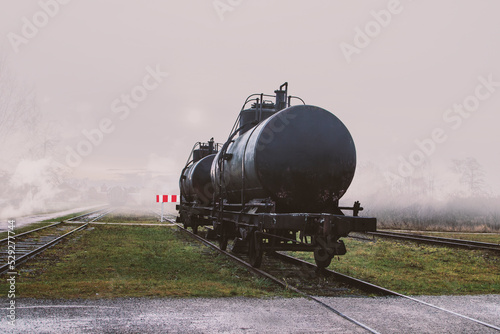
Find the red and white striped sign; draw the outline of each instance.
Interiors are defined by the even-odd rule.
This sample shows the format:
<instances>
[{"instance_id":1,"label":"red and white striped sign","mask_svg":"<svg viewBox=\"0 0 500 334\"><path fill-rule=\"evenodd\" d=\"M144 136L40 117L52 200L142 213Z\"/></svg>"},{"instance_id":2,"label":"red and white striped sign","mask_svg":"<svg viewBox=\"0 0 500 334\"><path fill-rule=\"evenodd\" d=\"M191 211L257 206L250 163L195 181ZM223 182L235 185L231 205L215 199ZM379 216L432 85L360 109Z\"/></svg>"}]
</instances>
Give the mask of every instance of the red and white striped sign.
<instances>
[{"instance_id":1,"label":"red and white striped sign","mask_svg":"<svg viewBox=\"0 0 500 334\"><path fill-rule=\"evenodd\" d=\"M176 203L177 201L177 195L156 195L156 202L169 202Z\"/></svg>"}]
</instances>

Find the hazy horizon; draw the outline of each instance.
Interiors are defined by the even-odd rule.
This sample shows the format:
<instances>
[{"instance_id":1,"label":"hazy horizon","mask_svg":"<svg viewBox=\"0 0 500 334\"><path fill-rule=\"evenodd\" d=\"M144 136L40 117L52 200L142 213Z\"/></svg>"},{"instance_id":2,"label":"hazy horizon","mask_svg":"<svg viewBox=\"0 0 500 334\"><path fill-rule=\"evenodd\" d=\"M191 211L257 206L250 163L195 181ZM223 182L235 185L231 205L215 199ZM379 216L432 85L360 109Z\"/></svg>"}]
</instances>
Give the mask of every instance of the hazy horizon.
<instances>
[{"instance_id":1,"label":"hazy horizon","mask_svg":"<svg viewBox=\"0 0 500 334\"><path fill-rule=\"evenodd\" d=\"M500 3L493 1L374 1L370 3L334 1L168 1L70 1L43 0L5 3L0 16L0 32L4 39L0 46L0 177L3 187L0 197L0 216L14 216L42 210L56 202L81 201L95 193L102 199L101 187L124 187L137 194L135 200L154 203L154 195L177 192L178 177L194 143L212 138L224 143L246 97L253 93L271 93L285 81L289 82L289 93L330 111L342 120L352 134L357 150L358 168L352 185L345 197L346 201L360 199L365 207L395 204L399 186L418 201L445 201L455 197L499 197L500 176L496 173L500 158L494 151L500 144L498 132L500 97L500 25L497 17ZM472 157L479 167L473 186L464 179L470 170L460 169Z\"/></svg>"}]
</instances>

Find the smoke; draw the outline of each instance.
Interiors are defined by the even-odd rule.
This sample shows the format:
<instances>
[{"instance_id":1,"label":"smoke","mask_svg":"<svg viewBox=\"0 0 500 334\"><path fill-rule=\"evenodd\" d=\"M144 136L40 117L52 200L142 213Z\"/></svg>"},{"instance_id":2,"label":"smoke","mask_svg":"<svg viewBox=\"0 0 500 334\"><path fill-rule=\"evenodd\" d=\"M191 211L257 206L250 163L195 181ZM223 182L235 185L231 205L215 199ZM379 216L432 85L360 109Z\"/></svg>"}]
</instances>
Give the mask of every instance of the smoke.
<instances>
[{"instance_id":1,"label":"smoke","mask_svg":"<svg viewBox=\"0 0 500 334\"><path fill-rule=\"evenodd\" d=\"M70 201L75 197L74 192L66 183L71 173L69 168L59 163L57 158L61 156L62 140L59 134L60 127L41 112L38 99L34 89L25 84L21 84L15 79L5 61L0 61L0 149L2 153L0 160L0 180L2 184L0 191L0 218L17 217L36 212L42 212L71 206ZM64 195L64 200L55 201L55 199Z\"/></svg>"},{"instance_id":2,"label":"smoke","mask_svg":"<svg viewBox=\"0 0 500 334\"><path fill-rule=\"evenodd\" d=\"M43 212L47 210L47 203L50 201L62 191L60 187L63 178L64 172L63 168L59 166L50 158L36 159L38 160L25 159L21 160L17 165L10 179L6 188L7 195L9 199L5 206L0 213L0 217L15 217L32 212Z\"/></svg>"}]
</instances>

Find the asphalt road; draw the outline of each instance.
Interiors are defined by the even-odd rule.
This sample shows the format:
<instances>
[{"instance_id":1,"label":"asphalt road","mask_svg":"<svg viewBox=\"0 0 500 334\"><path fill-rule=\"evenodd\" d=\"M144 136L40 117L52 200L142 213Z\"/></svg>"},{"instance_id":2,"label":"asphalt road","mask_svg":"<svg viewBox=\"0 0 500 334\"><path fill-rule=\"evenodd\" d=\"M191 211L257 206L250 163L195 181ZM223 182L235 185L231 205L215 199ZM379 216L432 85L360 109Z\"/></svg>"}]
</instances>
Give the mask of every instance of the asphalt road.
<instances>
[{"instance_id":1,"label":"asphalt road","mask_svg":"<svg viewBox=\"0 0 500 334\"><path fill-rule=\"evenodd\" d=\"M9 302L6 298L0 299L1 313L0 332L5 333L367 333L365 331L314 302L300 298L287 299L283 298L261 299L236 297L219 299L196 298L192 299L150 299L146 298L85 300L50 300L16 299L16 325L10 324L7 320ZM354 298L323 297L322 300L329 305L381 333L499 333L497 331L464 319L396 297ZM425 296L419 298L431 303L500 327L500 295L485 295L481 296Z\"/></svg>"}]
</instances>

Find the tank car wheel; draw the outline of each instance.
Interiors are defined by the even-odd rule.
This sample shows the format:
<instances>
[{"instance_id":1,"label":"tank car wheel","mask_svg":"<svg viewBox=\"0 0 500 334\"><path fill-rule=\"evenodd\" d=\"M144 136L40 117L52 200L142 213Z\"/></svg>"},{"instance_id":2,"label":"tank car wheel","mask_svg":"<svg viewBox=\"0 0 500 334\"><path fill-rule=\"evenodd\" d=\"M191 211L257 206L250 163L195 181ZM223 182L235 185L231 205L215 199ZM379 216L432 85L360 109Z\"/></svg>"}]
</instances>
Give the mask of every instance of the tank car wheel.
<instances>
[{"instance_id":1,"label":"tank car wheel","mask_svg":"<svg viewBox=\"0 0 500 334\"><path fill-rule=\"evenodd\" d=\"M317 248L314 252L314 256L315 262L318 268L324 268L328 267L331 263L332 257L327 252L327 251L322 248Z\"/></svg>"},{"instance_id":2,"label":"tank car wheel","mask_svg":"<svg viewBox=\"0 0 500 334\"><path fill-rule=\"evenodd\" d=\"M249 263L254 267L257 268L261 266L263 255L262 243L255 233L252 233L249 239L248 252L249 259Z\"/></svg>"},{"instance_id":3,"label":"tank car wheel","mask_svg":"<svg viewBox=\"0 0 500 334\"><path fill-rule=\"evenodd\" d=\"M228 241L228 234L226 229L222 226L221 225L221 229L218 242L219 242L219 247L220 249L225 251L227 249Z\"/></svg>"}]
</instances>

